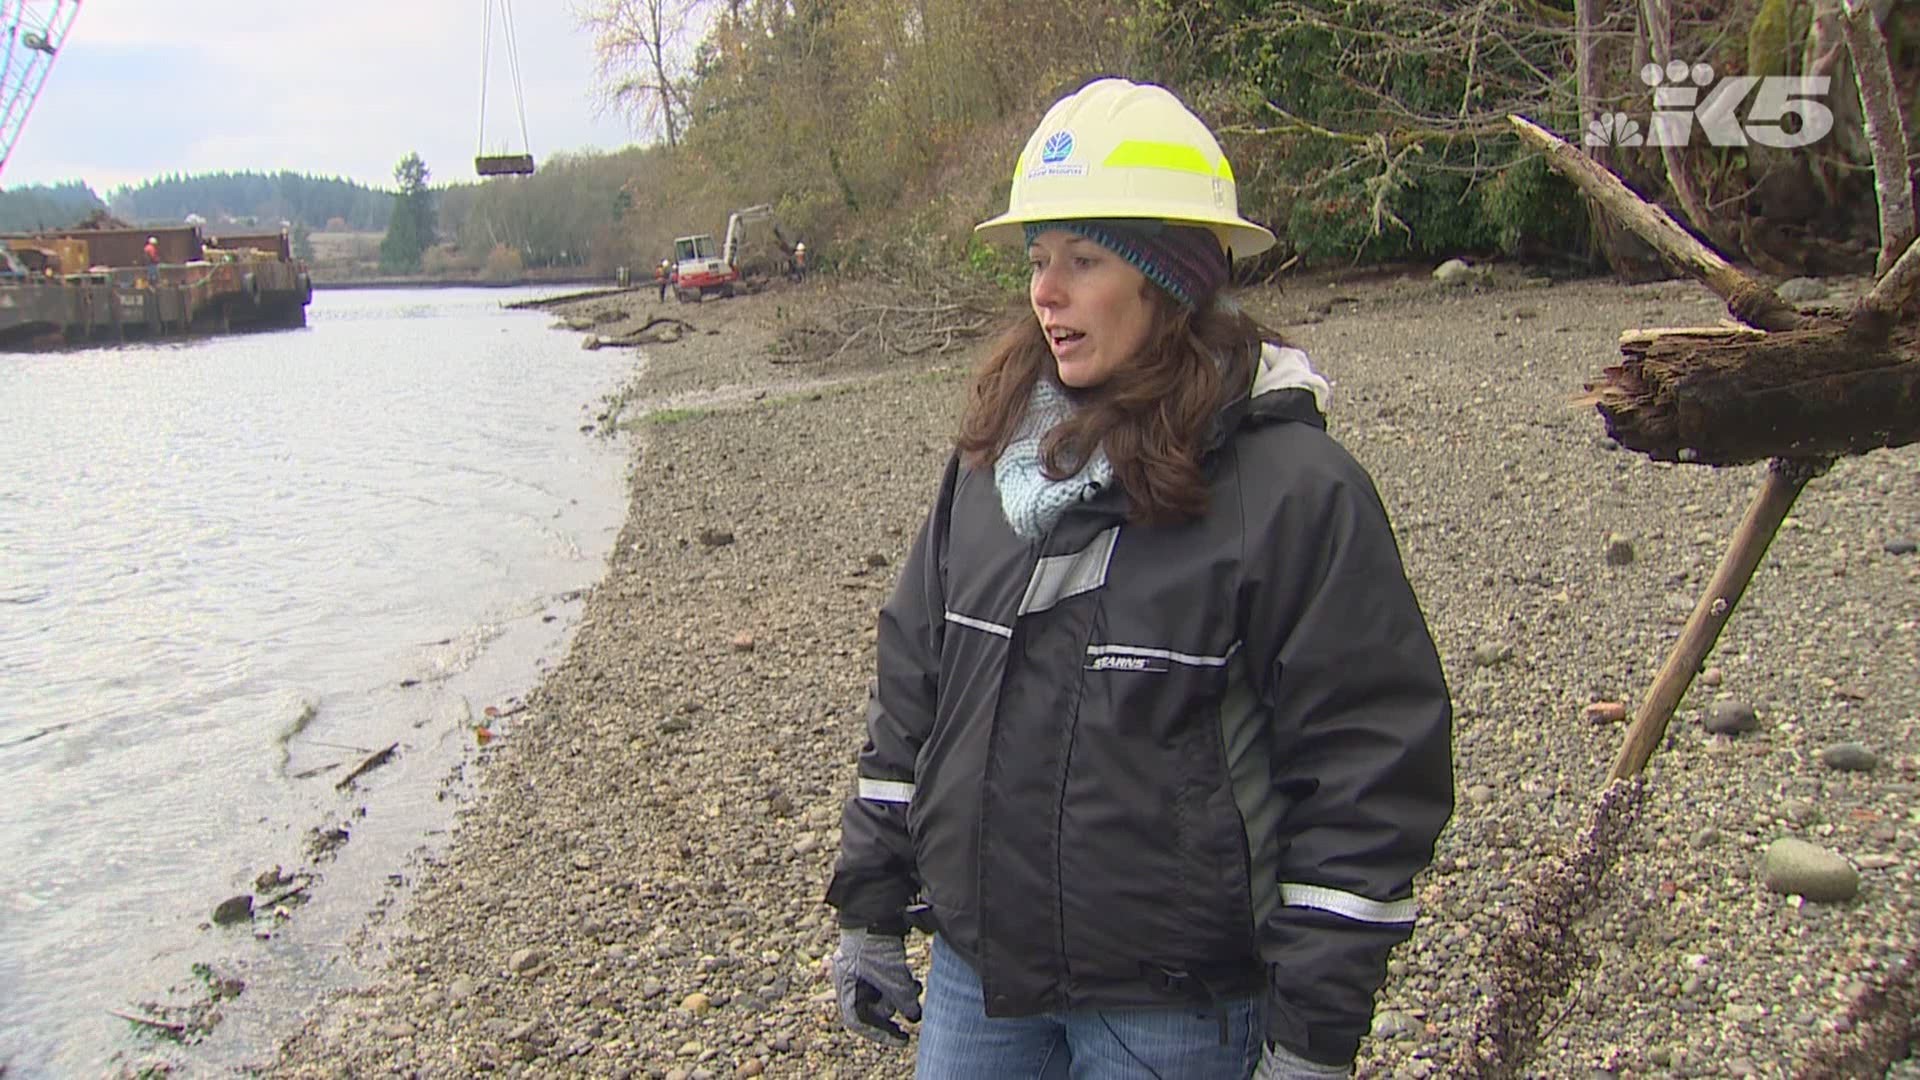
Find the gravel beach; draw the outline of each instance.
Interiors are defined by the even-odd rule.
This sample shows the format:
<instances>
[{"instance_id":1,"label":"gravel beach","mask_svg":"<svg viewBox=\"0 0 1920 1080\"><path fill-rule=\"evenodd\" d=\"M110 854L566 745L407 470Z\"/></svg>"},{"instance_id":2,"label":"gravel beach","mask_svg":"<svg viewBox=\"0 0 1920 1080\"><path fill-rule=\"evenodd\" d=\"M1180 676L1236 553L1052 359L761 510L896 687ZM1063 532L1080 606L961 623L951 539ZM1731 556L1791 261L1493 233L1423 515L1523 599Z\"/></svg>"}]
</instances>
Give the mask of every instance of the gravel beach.
<instances>
[{"instance_id":1,"label":"gravel beach","mask_svg":"<svg viewBox=\"0 0 1920 1080\"><path fill-rule=\"evenodd\" d=\"M680 341L651 347L619 415L637 418L629 517L565 657L500 734L448 852L426 871L369 987L318 1004L268 1072L288 1076L906 1077L911 1062L841 1033L821 964L837 933L822 899L858 747L876 616L937 484L972 354L930 359L843 358L837 367L775 363L767 347L780 319L826 295L813 286L692 307L658 306L648 293L577 302L568 312L617 333L622 315L676 314L696 328ZM1696 283L1558 282L1494 274L1451 288L1419 275L1252 290L1243 302L1311 354L1334 384L1329 428L1376 477L1441 652L1456 705L1457 812L1419 889L1423 921L1395 957L1358 1070L1365 1077L1439 1076L1471 1027L1495 944L1530 869L1566 847L1585 820L1638 704L1762 479L1761 466L1721 471L1653 464L1608 442L1598 416L1570 401L1612 357L1623 329L1714 324L1724 309ZM1530 1076L1785 1077L1866 985L1920 941L1920 446L1841 461L1803 493L1657 753L1637 821L1578 934L1591 960L1552 1015ZM1767 849L1786 837L1813 844L1809 866L1772 865Z\"/></svg>"}]
</instances>

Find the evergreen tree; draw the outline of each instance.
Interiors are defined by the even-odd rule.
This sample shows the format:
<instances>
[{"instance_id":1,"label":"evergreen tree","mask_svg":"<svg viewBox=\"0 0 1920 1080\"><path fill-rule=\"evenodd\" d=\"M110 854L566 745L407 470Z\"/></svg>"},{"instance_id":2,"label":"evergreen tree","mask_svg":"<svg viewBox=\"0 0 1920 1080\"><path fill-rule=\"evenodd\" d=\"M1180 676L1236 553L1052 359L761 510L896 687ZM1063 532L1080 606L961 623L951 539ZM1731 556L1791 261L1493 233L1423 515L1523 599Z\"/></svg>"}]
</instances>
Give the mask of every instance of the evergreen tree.
<instances>
[{"instance_id":1,"label":"evergreen tree","mask_svg":"<svg viewBox=\"0 0 1920 1080\"><path fill-rule=\"evenodd\" d=\"M394 173L397 189L387 231L381 245L380 260L382 270L391 273L414 273L420 271L423 252L434 243L434 216L431 191L428 186L429 169L416 151L399 161Z\"/></svg>"}]
</instances>

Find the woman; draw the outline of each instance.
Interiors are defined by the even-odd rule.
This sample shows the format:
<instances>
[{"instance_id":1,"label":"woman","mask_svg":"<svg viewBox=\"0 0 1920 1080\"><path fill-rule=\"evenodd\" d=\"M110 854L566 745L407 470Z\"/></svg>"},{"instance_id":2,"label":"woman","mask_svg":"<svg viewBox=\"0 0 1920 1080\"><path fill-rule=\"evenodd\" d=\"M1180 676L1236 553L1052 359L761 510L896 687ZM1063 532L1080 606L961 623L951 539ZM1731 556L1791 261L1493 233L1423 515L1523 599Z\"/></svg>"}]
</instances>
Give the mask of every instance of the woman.
<instances>
[{"instance_id":1,"label":"woman","mask_svg":"<svg viewBox=\"0 0 1920 1080\"><path fill-rule=\"evenodd\" d=\"M937 1080L1014 1077L1316 1077L1345 1075L1367 1027L1389 950L1412 932L1411 884L1451 812L1450 703L1433 646L1370 477L1324 433L1325 381L1220 295L1232 258L1265 250L1273 236L1239 217L1231 171L1208 129L1164 89L1112 79L1092 83L1050 109L1017 163L1008 212L979 226L985 239L1026 241L1032 310L982 364L934 505L879 621L878 664L856 794L845 806L841 855L828 894L844 928L832 972L848 1028L885 1044L906 1045L893 1015L920 1021L916 1075ZM924 1016L902 941L909 922L936 931Z\"/></svg>"}]
</instances>

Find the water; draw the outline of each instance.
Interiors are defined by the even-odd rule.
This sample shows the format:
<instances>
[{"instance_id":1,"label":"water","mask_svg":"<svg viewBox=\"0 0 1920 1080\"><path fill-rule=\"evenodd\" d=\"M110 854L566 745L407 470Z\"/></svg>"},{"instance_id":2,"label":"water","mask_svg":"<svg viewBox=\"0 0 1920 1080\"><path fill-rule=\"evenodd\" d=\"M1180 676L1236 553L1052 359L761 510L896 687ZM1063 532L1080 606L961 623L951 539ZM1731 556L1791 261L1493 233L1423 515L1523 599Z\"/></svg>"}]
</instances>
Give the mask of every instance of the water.
<instances>
[{"instance_id":1,"label":"water","mask_svg":"<svg viewBox=\"0 0 1920 1080\"><path fill-rule=\"evenodd\" d=\"M211 1072L263 1059L316 992L356 981L349 947L358 928L381 916L445 835L488 705L507 710L561 651L580 590L597 579L624 515L623 448L579 429L634 371L631 352L582 350L544 314L501 311L502 290L319 291L306 330L49 354L0 354L0 1065L12 1076L97 1076L165 1056ZM140 1036L114 1011L143 1015L210 1001L195 964L248 983L206 1040L187 1051ZM210 912L272 867L315 877L291 919L214 928ZM336 787L352 767L393 743L398 753L347 791ZM349 839L330 854L314 846L315 835L339 828ZM490 722L508 739L511 719Z\"/></svg>"}]
</instances>

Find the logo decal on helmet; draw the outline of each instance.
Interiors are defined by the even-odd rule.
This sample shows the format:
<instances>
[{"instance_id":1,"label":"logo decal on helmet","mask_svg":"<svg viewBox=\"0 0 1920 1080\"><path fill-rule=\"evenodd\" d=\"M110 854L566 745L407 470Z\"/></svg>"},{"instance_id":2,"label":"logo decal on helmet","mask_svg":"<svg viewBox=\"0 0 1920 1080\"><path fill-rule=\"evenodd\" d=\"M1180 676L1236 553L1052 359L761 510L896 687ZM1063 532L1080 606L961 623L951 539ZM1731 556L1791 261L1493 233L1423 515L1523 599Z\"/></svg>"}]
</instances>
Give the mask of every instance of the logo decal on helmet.
<instances>
[{"instance_id":1,"label":"logo decal on helmet","mask_svg":"<svg viewBox=\"0 0 1920 1080\"><path fill-rule=\"evenodd\" d=\"M1032 164L1025 173L1028 178L1044 176L1083 176L1087 174L1087 166L1083 164L1066 164L1066 159L1072 155L1075 145L1072 133L1063 129L1048 136L1042 144L1038 161Z\"/></svg>"}]
</instances>

